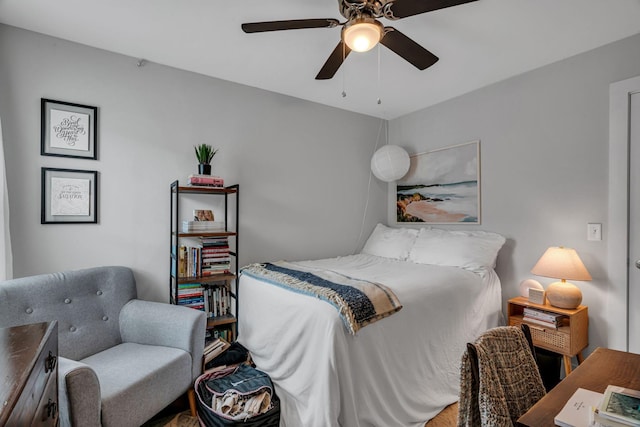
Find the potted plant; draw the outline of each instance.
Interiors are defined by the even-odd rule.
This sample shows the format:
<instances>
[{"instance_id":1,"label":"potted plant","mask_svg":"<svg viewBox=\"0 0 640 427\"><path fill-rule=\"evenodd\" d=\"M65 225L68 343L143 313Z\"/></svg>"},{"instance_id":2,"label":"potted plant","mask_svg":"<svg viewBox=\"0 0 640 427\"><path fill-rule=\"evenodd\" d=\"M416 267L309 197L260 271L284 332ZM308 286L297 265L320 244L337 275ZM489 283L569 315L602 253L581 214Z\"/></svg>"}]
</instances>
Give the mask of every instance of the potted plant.
<instances>
[{"instance_id":1,"label":"potted plant","mask_svg":"<svg viewBox=\"0 0 640 427\"><path fill-rule=\"evenodd\" d=\"M205 144L199 144L201 145L194 146L196 157L199 163L198 170L199 174L206 175L211 175L211 166L210 164L218 149L213 149L211 145Z\"/></svg>"}]
</instances>

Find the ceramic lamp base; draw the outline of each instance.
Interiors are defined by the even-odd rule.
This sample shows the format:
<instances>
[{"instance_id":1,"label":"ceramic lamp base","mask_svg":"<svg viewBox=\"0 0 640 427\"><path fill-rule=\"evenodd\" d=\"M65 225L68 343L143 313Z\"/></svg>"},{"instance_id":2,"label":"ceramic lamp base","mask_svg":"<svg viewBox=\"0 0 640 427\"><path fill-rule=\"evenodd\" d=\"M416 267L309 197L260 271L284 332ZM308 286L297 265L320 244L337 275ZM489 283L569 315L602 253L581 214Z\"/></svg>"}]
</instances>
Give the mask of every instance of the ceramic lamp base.
<instances>
[{"instance_id":1,"label":"ceramic lamp base","mask_svg":"<svg viewBox=\"0 0 640 427\"><path fill-rule=\"evenodd\" d=\"M554 282L547 287L546 292L547 301L553 306L560 308L573 309L578 307L582 300L582 294L579 288L573 284L568 282Z\"/></svg>"}]
</instances>

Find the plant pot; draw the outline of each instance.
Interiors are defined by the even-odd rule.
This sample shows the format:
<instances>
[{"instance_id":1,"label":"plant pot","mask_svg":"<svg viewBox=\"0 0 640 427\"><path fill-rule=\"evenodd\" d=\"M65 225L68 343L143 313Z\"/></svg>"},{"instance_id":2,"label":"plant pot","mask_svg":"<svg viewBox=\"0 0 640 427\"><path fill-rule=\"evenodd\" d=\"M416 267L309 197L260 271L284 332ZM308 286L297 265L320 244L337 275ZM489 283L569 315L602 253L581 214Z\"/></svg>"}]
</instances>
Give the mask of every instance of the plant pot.
<instances>
[{"instance_id":1,"label":"plant pot","mask_svg":"<svg viewBox=\"0 0 640 427\"><path fill-rule=\"evenodd\" d=\"M211 165L209 164L199 164L198 167L198 173L201 175L211 175Z\"/></svg>"}]
</instances>

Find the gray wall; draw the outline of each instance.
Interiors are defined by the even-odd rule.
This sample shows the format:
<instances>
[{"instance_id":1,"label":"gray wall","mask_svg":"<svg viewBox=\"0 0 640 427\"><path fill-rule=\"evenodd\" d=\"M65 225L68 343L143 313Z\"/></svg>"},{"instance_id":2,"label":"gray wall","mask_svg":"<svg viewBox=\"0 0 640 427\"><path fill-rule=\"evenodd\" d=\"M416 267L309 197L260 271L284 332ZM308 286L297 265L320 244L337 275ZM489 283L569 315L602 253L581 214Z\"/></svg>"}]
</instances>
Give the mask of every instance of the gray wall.
<instances>
[{"instance_id":1,"label":"gray wall","mask_svg":"<svg viewBox=\"0 0 640 427\"><path fill-rule=\"evenodd\" d=\"M359 247L358 236L366 198L369 166L380 124L380 120L158 65L135 66L138 60L10 27L0 25L0 115L3 121L11 215L15 276L117 263L134 267L142 297L164 301L167 297L169 197L169 183L196 171L192 145L205 141L221 149L214 161L214 172L241 186L241 264L262 260L315 258L351 253ZM640 74L640 39L639 35L499 83L390 122L390 141L417 153L477 139L481 139L482 225L454 228L479 228L502 233L509 239L498 260L505 300L518 294L519 281L534 277L546 285L552 280L530 275L530 269L549 245L575 246L595 280L579 284L590 313L590 349L607 343L606 301L609 278L606 270L609 84ZM100 110L99 161L93 161L39 156L41 97L99 106ZM40 225L40 171L41 166L96 170L100 171L99 225ZM364 238L376 222L394 218L387 186L373 179ZM603 222L603 242L586 241L586 223ZM202 207L202 200L192 200L193 207Z\"/></svg>"},{"instance_id":2,"label":"gray wall","mask_svg":"<svg viewBox=\"0 0 640 427\"><path fill-rule=\"evenodd\" d=\"M370 158L374 150L381 120L151 63L138 68L137 59L119 55L0 24L0 115L3 125L13 245L15 277L62 270L113 264L132 266L137 276L140 297L167 302L169 263L169 184L176 179L184 181L189 174L198 172L192 146L207 142L220 149L213 162L213 172L225 178L227 184L240 183L241 264L280 259L304 259L349 254L362 244L358 240L367 194ZM40 167L98 170L99 174L99 225L40 225ZM40 156L40 102L41 97L99 107L98 161ZM385 221L386 186L374 180L364 232L365 238L376 223ZM207 208L208 200L190 196L184 205L183 219L187 219L193 207ZM221 218L221 206L216 206L214 214Z\"/></svg>"},{"instance_id":3,"label":"gray wall","mask_svg":"<svg viewBox=\"0 0 640 427\"><path fill-rule=\"evenodd\" d=\"M607 344L607 320L605 316L609 283L607 269L608 143L609 83L640 75L640 34L632 37L507 80L418 112L393 120L390 124L390 142L406 148L409 153L418 153L477 139L481 139L481 172L482 224L478 226L455 226L464 229L480 228L498 232L509 238L499 257L497 270L502 280L504 300L519 295L519 282L529 277L538 280L545 286L554 280L531 275L530 270L548 246L562 245L575 248L593 277L593 281L577 283L583 292L583 304L589 305L590 323L590 350ZM603 223L603 241L587 241L587 226L589 222ZM388 210L389 221L395 221L395 211ZM389 199L393 199L395 187L390 186Z\"/></svg>"}]
</instances>

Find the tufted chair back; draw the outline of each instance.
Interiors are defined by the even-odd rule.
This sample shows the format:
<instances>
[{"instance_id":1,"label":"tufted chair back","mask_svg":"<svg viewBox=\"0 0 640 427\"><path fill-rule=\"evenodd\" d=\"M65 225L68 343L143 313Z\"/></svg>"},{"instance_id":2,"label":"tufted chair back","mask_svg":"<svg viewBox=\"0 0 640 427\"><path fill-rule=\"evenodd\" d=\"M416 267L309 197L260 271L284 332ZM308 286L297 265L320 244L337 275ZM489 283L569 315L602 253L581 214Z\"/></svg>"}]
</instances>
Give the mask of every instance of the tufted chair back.
<instances>
[{"instance_id":1,"label":"tufted chair back","mask_svg":"<svg viewBox=\"0 0 640 427\"><path fill-rule=\"evenodd\" d=\"M122 342L119 325L119 315L123 306L136 297L136 283L132 272L128 267L110 266L47 274L0 282L0 327L5 327L33 323L57 320L59 332L59 355L77 361L116 345Z\"/></svg>"}]
</instances>

